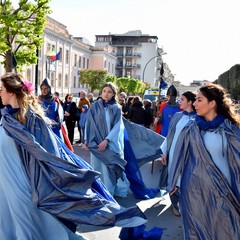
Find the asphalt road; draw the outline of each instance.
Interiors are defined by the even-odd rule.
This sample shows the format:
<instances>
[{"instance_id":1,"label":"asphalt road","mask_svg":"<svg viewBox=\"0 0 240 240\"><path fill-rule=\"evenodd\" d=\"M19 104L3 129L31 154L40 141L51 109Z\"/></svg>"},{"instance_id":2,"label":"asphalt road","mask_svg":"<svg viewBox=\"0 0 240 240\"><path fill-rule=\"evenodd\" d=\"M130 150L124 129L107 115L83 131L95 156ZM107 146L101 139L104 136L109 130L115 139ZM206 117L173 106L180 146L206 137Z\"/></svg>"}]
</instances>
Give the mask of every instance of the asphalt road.
<instances>
[{"instance_id":1,"label":"asphalt road","mask_svg":"<svg viewBox=\"0 0 240 240\"><path fill-rule=\"evenodd\" d=\"M183 230L181 218L173 215L171 205L170 199L168 194L161 196L161 194L157 197L153 199L147 200L139 200L135 198L129 189L129 194L127 198L116 198L117 202L121 205L125 207L129 207L137 204L147 217L148 221L146 224L146 230L150 230L154 227L159 227L163 229L161 240L183 240ZM78 233L86 237L90 240L117 240L121 229L117 227L107 228L102 228L91 226L78 226ZM140 168L144 182L147 187L153 187L153 188L158 186L160 169L161 169L161 162L157 160L154 163L153 172L152 169L152 163L147 163ZM75 153L80 156L86 161L89 162L90 158L89 152L82 149L77 145L75 143L74 147ZM77 132L75 135L79 136Z\"/></svg>"}]
</instances>

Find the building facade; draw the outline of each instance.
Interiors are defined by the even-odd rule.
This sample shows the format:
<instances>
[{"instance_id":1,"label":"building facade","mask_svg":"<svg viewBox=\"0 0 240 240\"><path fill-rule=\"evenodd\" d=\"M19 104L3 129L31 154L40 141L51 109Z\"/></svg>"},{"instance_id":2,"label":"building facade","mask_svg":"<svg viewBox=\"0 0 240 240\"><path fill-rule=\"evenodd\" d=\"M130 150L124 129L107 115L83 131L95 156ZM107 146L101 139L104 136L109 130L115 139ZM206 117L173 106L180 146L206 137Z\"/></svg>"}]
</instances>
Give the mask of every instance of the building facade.
<instances>
[{"instance_id":1,"label":"building facade","mask_svg":"<svg viewBox=\"0 0 240 240\"><path fill-rule=\"evenodd\" d=\"M160 72L159 72L162 62L162 57L163 50L158 47L158 36L151 36L147 34L143 34L139 29L134 31L130 31L124 34L118 34L100 35L96 35L95 47L99 47L97 46L103 47L109 45L113 48L113 53L117 56L116 75L118 77L128 77L135 78L147 83L153 87L157 87L158 85Z\"/></svg>"}]
</instances>

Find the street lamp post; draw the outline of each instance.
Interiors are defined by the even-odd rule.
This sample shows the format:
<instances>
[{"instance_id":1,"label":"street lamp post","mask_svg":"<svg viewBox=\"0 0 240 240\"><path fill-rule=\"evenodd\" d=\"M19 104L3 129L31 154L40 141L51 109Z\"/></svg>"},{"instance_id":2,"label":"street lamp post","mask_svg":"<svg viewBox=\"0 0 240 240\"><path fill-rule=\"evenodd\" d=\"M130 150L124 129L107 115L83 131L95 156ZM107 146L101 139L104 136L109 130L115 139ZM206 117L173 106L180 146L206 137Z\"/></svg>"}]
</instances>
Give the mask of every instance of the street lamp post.
<instances>
[{"instance_id":1,"label":"street lamp post","mask_svg":"<svg viewBox=\"0 0 240 240\"><path fill-rule=\"evenodd\" d=\"M154 59L158 57L160 57L165 54L167 54L165 52L163 53L159 53L155 56L148 60L148 61L145 65L143 70L143 74L142 79L144 80L142 80L144 83L145 72L146 68L150 62Z\"/></svg>"},{"instance_id":2,"label":"street lamp post","mask_svg":"<svg viewBox=\"0 0 240 240\"><path fill-rule=\"evenodd\" d=\"M148 61L145 65L143 71L143 76L142 77L144 83L145 72L146 68L151 61L156 58L161 56L161 55L159 52L157 55L148 60Z\"/></svg>"}]
</instances>

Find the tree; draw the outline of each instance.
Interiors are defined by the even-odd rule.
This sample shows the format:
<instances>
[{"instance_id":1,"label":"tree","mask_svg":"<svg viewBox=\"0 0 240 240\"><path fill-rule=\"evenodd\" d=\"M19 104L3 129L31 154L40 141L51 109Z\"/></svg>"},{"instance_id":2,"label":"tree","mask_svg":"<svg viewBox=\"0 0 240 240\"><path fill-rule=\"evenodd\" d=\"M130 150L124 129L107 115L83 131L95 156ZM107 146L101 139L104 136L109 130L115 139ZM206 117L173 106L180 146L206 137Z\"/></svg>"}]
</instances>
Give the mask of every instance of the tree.
<instances>
[{"instance_id":1,"label":"tree","mask_svg":"<svg viewBox=\"0 0 240 240\"><path fill-rule=\"evenodd\" d=\"M0 0L0 54L3 58L2 64L4 64L6 72L10 72L16 67L21 70L21 66L26 65L36 64L37 60L36 51L43 43L43 33L46 21L46 15L51 13L50 8L47 4L52 0L34 0L35 3L31 2L27 0L19 0L18 7L19 8L13 9L12 2L8 0Z\"/></svg>"},{"instance_id":2,"label":"tree","mask_svg":"<svg viewBox=\"0 0 240 240\"><path fill-rule=\"evenodd\" d=\"M80 73L80 82L83 83L87 83L90 87L92 93L95 89L96 90L102 89L101 88L106 81L107 73L107 71L103 70L81 70Z\"/></svg>"}]
</instances>

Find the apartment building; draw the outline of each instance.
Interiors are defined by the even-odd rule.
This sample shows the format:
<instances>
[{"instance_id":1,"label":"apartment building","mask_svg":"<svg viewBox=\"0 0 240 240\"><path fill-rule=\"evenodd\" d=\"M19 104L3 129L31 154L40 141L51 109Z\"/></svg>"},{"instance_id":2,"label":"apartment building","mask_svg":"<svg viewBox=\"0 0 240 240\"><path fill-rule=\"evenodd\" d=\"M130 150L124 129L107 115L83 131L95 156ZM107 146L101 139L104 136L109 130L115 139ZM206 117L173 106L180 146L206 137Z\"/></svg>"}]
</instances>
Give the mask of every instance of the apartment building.
<instances>
[{"instance_id":1,"label":"apartment building","mask_svg":"<svg viewBox=\"0 0 240 240\"><path fill-rule=\"evenodd\" d=\"M135 30L122 34L113 34L109 33L108 35L96 35L96 39L95 44L96 47L101 47L109 45L113 48L113 53L117 56L116 75L118 77L130 77L135 78L148 83L153 87L158 86L159 80L159 70L161 66L162 62L162 56L163 50L158 47L158 37L146 34L142 34L141 30Z\"/></svg>"}]
</instances>

